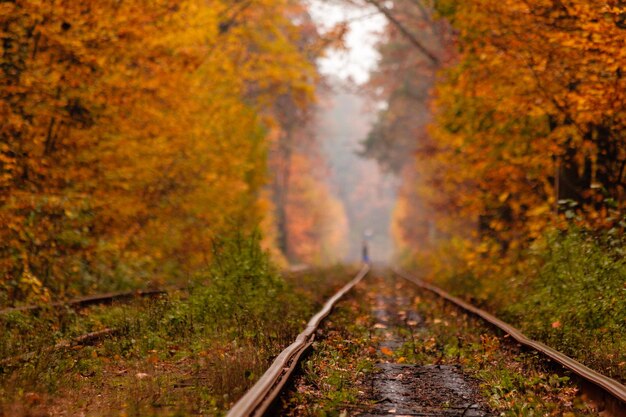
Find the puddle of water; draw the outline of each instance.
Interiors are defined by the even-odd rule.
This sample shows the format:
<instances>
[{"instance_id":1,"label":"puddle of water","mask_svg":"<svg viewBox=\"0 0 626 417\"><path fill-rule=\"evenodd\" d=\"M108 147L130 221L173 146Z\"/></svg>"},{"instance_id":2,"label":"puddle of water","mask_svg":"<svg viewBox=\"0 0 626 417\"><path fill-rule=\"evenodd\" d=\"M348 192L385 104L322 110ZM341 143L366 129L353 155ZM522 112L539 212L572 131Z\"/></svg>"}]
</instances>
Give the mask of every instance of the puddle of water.
<instances>
[{"instance_id":1,"label":"puddle of water","mask_svg":"<svg viewBox=\"0 0 626 417\"><path fill-rule=\"evenodd\" d=\"M380 369L373 377L373 390L375 394L377 403L366 413L360 417L388 416L392 415L403 416L482 417L490 415L472 400L476 397L474 387L466 379L457 366L449 365L434 365L422 366L385 363L376 365Z\"/></svg>"}]
</instances>

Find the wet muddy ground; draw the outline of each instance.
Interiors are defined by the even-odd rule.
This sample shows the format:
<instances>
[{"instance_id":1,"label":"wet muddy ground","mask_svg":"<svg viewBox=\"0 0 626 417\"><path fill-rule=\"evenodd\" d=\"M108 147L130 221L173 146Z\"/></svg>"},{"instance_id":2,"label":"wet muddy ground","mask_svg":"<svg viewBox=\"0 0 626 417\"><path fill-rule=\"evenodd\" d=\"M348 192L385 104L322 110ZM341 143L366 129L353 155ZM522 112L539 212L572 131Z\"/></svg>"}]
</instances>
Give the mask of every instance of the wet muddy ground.
<instances>
[{"instance_id":1,"label":"wet muddy ground","mask_svg":"<svg viewBox=\"0 0 626 417\"><path fill-rule=\"evenodd\" d=\"M371 409L361 414L362 417L385 416L392 414L414 416L453 416L480 417L490 415L483 404L477 393L476 384L465 376L460 366L446 365L429 365L423 366L387 363L377 365L379 372L373 375L372 392L375 402Z\"/></svg>"},{"instance_id":2,"label":"wet muddy ground","mask_svg":"<svg viewBox=\"0 0 626 417\"><path fill-rule=\"evenodd\" d=\"M399 358L391 358L376 364L376 371L369 375L369 395L373 405L359 415L363 417L398 415L407 416L451 416L480 417L489 415L487 406L478 393L478 383L467 375L459 364L450 365L436 364L421 365L401 363L394 363ZM414 338L427 335L424 320L411 304L412 300L410 296L413 292L400 282L391 279L392 285L382 285L376 295L372 314L376 321L373 327L378 335L378 348L383 354L395 351Z\"/></svg>"}]
</instances>

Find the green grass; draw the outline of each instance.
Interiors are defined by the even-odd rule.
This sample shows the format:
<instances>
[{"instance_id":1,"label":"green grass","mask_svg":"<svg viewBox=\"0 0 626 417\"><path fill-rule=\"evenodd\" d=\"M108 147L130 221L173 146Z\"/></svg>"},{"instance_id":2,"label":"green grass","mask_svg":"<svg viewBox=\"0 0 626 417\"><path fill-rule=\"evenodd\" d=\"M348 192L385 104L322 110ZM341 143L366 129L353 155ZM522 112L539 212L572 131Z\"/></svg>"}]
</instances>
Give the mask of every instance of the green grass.
<instances>
[{"instance_id":1,"label":"green grass","mask_svg":"<svg viewBox=\"0 0 626 417\"><path fill-rule=\"evenodd\" d=\"M337 305L332 314L324 323L321 330L318 334L319 340L314 343L309 354L300 365L298 376L288 394L284 396L280 411L275 415L292 416L336 417L351 415L367 401L364 394L365 389L363 385L367 374L373 371L375 360L369 348L372 344L370 328L373 324L372 319L368 314L369 307L364 299L359 299L351 293Z\"/></svg>"},{"instance_id":2,"label":"green grass","mask_svg":"<svg viewBox=\"0 0 626 417\"><path fill-rule=\"evenodd\" d=\"M566 354L578 359L608 375L626 381L626 261L624 257L625 241L609 236L595 237L580 230L573 229L568 233L551 234L544 243L535 248L529 255L533 260L529 272L530 279L516 289L527 296L519 297L519 302L503 310L502 314L522 328L529 336L543 341Z\"/></svg>"},{"instance_id":3,"label":"green grass","mask_svg":"<svg viewBox=\"0 0 626 417\"><path fill-rule=\"evenodd\" d=\"M217 244L215 256L221 260L195 277L188 292L178 292L157 300L136 300L130 304L95 307L78 313L70 310L48 311L38 316L12 314L0 319L0 330L4 336L0 345L0 357L5 358L28 352L37 353L25 362L4 364L0 369L0 415L22 416L55 414L55 410L90 416L132 416L221 415L262 374L276 354L291 342L323 300L350 278L350 271L340 269L281 277L255 239L238 238ZM48 347L81 334L105 328L115 328L120 332L93 345L51 351Z\"/></svg>"},{"instance_id":4,"label":"green grass","mask_svg":"<svg viewBox=\"0 0 626 417\"><path fill-rule=\"evenodd\" d=\"M545 343L606 375L626 382L626 257L626 238L618 235L617 231L591 232L572 226L567 230L550 232L523 251L513 252L498 259L486 258L480 260L480 268L471 268L458 259L447 264L458 265L445 273L433 275L432 279L444 288L457 295L492 312L520 329L530 337Z\"/></svg>"}]
</instances>

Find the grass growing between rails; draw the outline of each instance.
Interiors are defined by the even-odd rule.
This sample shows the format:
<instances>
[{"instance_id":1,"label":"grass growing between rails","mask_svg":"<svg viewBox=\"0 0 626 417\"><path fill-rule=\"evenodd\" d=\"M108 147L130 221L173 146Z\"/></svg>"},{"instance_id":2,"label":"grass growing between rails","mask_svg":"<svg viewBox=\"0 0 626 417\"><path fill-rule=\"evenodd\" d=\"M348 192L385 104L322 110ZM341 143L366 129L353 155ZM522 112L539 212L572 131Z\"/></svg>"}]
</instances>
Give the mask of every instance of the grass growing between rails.
<instances>
[{"instance_id":1,"label":"grass growing between rails","mask_svg":"<svg viewBox=\"0 0 626 417\"><path fill-rule=\"evenodd\" d=\"M334 417L353 415L359 411L361 405L368 402L365 385L366 375L374 371L376 349L372 348L371 329L374 323L373 318L369 313L370 308L364 295L362 282L348 295L338 303L331 316L326 319L322 327L318 332L310 354L303 360L293 385L283 398L277 415L292 417L301 416Z\"/></svg>"},{"instance_id":2,"label":"grass growing between rails","mask_svg":"<svg viewBox=\"0 0 626 417\"><path fill-rule=\"evenodd\" d=\"M530 337L541 341L610 377L626 382L626 239L609 232L598 233L572 227L567 231L553 231L534 243L531 248L513 256L506 257L484 254L480 260L463 258L463 255L437 255L451 260L446 267L435 267L431 272L432 280L454 293L486 308L517 327Z\"/></svg>"},{"instance_id":3,"label":"grass growing between rails","mask_svg":"<svg viewBox=\"0 0 626 417\"><path fill-rule=\"evenodd\" d=\"M76 415L97 416L134 416L221 415L264 371L275 356L291 342L323 300L349 279L352 272L339 268L325 271L305 272L281 277L255 239L239 238L222 242L216 249L215 257L220 260L194 279L188 293L175 293L158 300L137 300L131 304L94 308L80 312L49 312L39 317L15 314L1 319L3 338L0 347L3 359L27 352L36 352L30 359L20 362L4 361L0 367L0 416ZM64 349L51 350L47 347L82 333L106 328L118 329L118 333L91 346L81 345Z\"/></svg>"}]
</instances>

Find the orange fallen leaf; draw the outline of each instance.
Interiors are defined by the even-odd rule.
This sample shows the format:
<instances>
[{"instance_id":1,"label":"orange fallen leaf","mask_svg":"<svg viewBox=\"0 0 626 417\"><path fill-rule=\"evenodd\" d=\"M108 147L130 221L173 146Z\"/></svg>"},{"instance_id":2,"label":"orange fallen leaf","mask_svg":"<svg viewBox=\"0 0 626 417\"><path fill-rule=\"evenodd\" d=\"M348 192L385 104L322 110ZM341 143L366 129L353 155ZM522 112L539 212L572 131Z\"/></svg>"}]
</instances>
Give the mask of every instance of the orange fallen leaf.
<instances>
[{"instance_id":1,"label":"orange fallen leaf","mask_svg":"<svg viewBox=\"0 0 626 417\"><path fill-rule=\"evenodd\" d=\"M552 328L557 328L561 327L561 325L560 321L556 320L558 321L553 322L551 325Z\"/></svg>"},{"instance_id":2,"label":"orange fallen leaf","mask_svg":"<svg viewBox=\"0 0 626 417\"><path fill-rule=\"evenodd\" d=\"M387 347L382 347L380 350L382 351L380 352L387 356L393 356L393 351Z\"/></svg>"}]
</instances>

